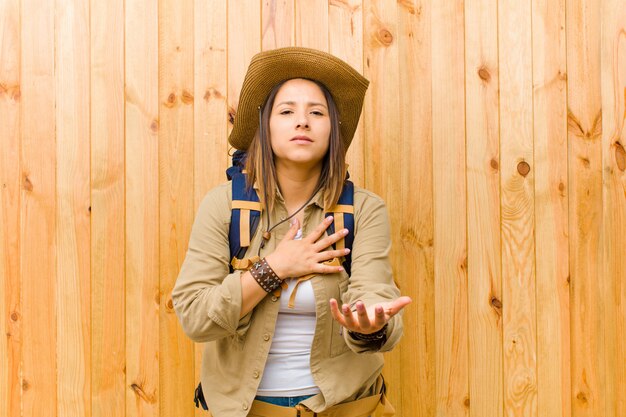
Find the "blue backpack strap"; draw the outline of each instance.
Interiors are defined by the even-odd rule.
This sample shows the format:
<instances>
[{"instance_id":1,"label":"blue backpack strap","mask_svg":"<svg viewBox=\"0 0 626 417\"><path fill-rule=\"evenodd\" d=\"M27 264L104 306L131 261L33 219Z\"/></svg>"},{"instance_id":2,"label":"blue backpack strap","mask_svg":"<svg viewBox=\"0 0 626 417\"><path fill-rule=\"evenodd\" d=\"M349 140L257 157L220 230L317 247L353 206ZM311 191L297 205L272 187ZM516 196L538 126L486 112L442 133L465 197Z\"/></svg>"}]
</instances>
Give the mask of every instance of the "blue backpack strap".
<instances>
[{"instance_id":1,"label":"blue backpack strap","mask_svg":"<svg viewBox=\"0 0 626 417\"><path fill-rule=\"evenodd\" d=\"M352 249L354 238L355 225L354 220L354 184L350 181L346 179L342 192L338 201L337 205L326 212L325 217L331 215L335 218L327 230L328 235L332 234L337 230L345 228L349 230L349 234L335 244L335 249L340 249L347 248ZM351 275L351 258L352 252L344 257L343 266L347 273Z\"/></svg>"},{"instance_id":2,"label":"blue backpack strap","mask_svg":"<svg viewBox=\"0 0 626 417\"><path fill-rule=\"evenodd\" d=\"M233 157L233 166L227 170L227 177L231 180L232 192L231 219L229 230L230 263L229 267L232 273L233 269L232 262L235 259L242 259L245 255L247 249L250 245L250 242L256 231L260 222L261 207L259 198L256 192L253 188L248 188L246 184L246 176L242 169L246 154L241 151L236 151Z\"/></svg>"}]
</instances>

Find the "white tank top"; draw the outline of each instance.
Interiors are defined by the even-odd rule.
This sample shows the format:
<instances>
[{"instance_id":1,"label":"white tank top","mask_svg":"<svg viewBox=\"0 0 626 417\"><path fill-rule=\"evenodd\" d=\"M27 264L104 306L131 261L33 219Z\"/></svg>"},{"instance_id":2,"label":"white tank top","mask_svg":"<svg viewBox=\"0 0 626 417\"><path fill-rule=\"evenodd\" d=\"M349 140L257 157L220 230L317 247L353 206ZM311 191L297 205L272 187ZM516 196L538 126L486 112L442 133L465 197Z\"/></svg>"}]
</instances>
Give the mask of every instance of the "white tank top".
<instances>
[{"instance_id":1,"label":"white tank top","mask_svg":"<svg viewBox=\"0 0 626 417\"><path fill-rule=\"evenodd\" d=\"M315 299L312 285L310 280L302 282L298 285L294 308L288 308L288 302L298 279L287 279L288 288L282 292L280 299L280 306L274 335L263 375L256 395L276 397L290 397L306 395L314 395L321 392L314 382L310 369L310 361L311 347L315 331L316 319Z\"/></svg>"}]
</instances>

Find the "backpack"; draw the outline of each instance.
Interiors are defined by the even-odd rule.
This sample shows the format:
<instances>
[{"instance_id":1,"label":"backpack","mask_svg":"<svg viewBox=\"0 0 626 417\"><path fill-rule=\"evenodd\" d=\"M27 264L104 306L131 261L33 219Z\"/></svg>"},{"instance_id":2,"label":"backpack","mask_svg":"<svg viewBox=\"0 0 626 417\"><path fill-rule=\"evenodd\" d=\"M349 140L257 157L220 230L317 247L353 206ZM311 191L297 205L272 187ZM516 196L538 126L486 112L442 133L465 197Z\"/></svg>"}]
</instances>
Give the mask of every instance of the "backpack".
<instances>
[{"instance_id":1,"label":"backpack","mask_svg":"<svg viewBox=\"0 0 626 417\"><path fill-rule=\"evenodd\" d=\"M229 230L230 263L229 268L231 273L238 269L247 269L250 260L244 258L252 238L257 230L261 219L261 206L259 198L255 190L246 186L246 175L243 169L246 155L244 151L236 150L232 157L232 166L226 170L227 179L232 181L232 194L231 219ZM332 235L336 229L346 228L350 233L335 244L335 249L352 248L354 237L354 184L346 179L341 195L336 206L325 213L325 217L333 215L334 219L327 229L327 234ZM199 383L195 390L194 400L196 408L208 409L203 393L201 383ZM351 272L351 252L343 258L342 266L349 276Z\"/></svg>"}]
</instances>

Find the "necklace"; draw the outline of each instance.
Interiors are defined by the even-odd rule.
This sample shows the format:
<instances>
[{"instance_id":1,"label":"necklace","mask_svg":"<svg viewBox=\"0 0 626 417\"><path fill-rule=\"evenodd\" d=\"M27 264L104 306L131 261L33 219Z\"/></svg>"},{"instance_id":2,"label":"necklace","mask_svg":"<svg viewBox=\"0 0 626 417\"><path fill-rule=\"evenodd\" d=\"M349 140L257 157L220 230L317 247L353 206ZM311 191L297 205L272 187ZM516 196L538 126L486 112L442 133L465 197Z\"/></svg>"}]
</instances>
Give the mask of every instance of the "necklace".
<instances>
[{"instance_id":1,"label":"necklace","mask_svg":"<svg viewBox=\"0 0 626 417\"><path fill-rule=\"evenodd\" d=\"M290 215L277 223L271 227L270 220L269 210L266 210L267 224L267 229L263 232L262 237L262 241L259 247L258 251L257 256L260 256L260 251L264 248L265 244L271 237L271 232L278 226L291 219L303 209L308 205L313 198L321 188L319 185L318 186L311 195L306 202Z\"/></svg>"}]
</instances>

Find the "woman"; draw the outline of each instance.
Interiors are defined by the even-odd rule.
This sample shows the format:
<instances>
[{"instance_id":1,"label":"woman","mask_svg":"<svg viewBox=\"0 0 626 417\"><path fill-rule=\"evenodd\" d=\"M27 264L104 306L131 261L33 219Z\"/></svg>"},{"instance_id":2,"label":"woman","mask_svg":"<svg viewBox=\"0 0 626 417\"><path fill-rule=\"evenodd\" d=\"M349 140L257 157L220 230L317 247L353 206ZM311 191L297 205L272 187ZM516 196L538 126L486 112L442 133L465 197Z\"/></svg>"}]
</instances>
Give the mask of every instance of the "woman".
<instances>
[{"instance_id":1,"label":"woman","mask_svg":"<svg viewBox=\"0 0 626 417\"><path fill-rule=\"evenodd\" d=\"M377 408L391 410L382 393L382 353L397 344L402 332L401 311L412 299L400 296L393 280L388 257L390 246L389 224L384 202L377 196L356 186L350 195L353 205L337 210L339 198L347 191L345 155L357 126L368 81L346 63L329 54L310 49L290 47L260 53L253 58L245 78L229 143L244 152L247 190L258 196L260 211L259 227L242 246L247 249L241 259L231 255L232 226L248 228L248 221L232 222L234 181L211 190L201 203L191 234L188 252L172 294L177 315L186 334L195 342L207 342L203 358L201 379L204 395L214 417L247 416L316 415L368 416ZM354 213L354 230L341 227L341 210Z\"/></svg>"}]
</instances>

